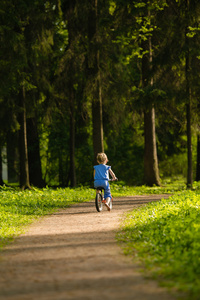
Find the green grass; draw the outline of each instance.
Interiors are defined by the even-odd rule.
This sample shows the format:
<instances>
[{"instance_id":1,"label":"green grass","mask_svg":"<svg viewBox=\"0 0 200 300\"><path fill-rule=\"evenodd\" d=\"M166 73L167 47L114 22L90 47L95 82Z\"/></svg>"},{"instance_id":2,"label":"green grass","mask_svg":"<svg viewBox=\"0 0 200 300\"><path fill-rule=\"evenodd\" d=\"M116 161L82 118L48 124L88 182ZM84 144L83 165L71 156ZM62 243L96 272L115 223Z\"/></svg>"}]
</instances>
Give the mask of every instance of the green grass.
<instances>
[{"instance_id":1,"label":"green grass","mask_svg":"<svg viewBox=\"0 0 200 300\"><path fill-rule=\"evenodd\" d=\"M186 185L182 178L180 179L173 180L169 179L166 179L166 180L162 182L162 186L160 187L156 186L150 187L144 185L142 186L126 186L124 182L120 182L114 183L116 182L111 183L111 190L113 197L128 196L134 195L155 194L171 194L177 191L185 190L186 189ZM200 184L195 182L194 185L194 189L199 188Z\"/></svg>"},{"instance_id":2,"label":"green grass","mask_svg":"<svg viewBox=\"0 0 200 300\"><path fill-rule=\"evenodd\" d=\"M48 188L42 189L35 189L22 191L11 188L1 188L0 191L0 248L6 244L16 236L23 232L25 228L25 226L33 222L37 218L48 214L60 208L65 208L75 203L77 203L91 200L95 194L94 190L87 188L82 188L72 189L68 188L62 189L52 189Z\"/></svg>"},{"instance_id":3,"label":"green grass","mask_svg":"<svg viewBox=\"0 0 200 300\"><path fill-rule=\"evenodd\" d=\"M197 184L195 191L184 190L176 193L172 196L159 202L155 202L139 208L128 214L121 231L118 235L118 239L123 242L123 247L125 253L134 257L141 262L144 269L151 276L156 278L164 285L178 289L188 295L188 299L193 300L200 299L200 208L200 191Z\"/></svg>"}]
</instances>

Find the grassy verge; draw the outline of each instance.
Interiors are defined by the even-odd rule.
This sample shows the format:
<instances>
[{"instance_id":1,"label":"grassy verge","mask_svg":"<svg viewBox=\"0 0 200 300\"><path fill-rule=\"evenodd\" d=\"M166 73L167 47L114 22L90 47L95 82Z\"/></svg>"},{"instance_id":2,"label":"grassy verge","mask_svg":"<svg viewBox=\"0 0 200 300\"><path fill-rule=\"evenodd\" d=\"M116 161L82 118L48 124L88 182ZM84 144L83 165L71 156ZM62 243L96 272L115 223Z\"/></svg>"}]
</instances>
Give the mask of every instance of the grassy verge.
<instances>
[{"instance_id":1,"label":"grassy verge","mask_svg":"<svg viewBox=\"0 0 200 300\"><path fill-rule=\"evenodd\" d=\"M187 190L186 189L186 185L183 179L179 179L179 178L175 180L168 178L170 179L166 179L162 182L162 186L158 187L159 186L149 187L144 185L142 186L127 186L122 182L116 182L118 183L112 182L111 185L111 192L113 196L113 197L128 196L134 195L155 194L172 194L177 191ZM200 188L200 183L195 182L194 185L194 189L196 189Z\"/></svg>"},{"instance_id":2,"label":"grassy verge","mask_svg":"<svg viewBox=\"0 0 200 300\"><path fill-rule=\"evenodd\" d=\"M9 188L2 188L0 191L0 249L2 247L16 236L24 231L24 227L32 222L39 217L46 215L60 208L65 208L75 203L77 203L91 200L94 196L94 190L85 188L69 189L71 188L59 189L53 189L47 188L43 189L36 189L21 191L15 189Z\"/></svg>"},{"instance_id":3,"label":"grassy verge","mask_svg":"<svg viewBox=\"0 0 200 300\"><path fill-rule=\"evenodd\" d=\"M199 299L200 291L200 191L198 188L193 191L184 190L176 193L168 199L164 199L159 202L155 202L139 208L128 214L121 231L117 237L123 242L124 252L135 257L141 262L148 274L158 279L164 285L178 289L188 295L188 299L193 300Z\"/></svg>"}]
</instances>

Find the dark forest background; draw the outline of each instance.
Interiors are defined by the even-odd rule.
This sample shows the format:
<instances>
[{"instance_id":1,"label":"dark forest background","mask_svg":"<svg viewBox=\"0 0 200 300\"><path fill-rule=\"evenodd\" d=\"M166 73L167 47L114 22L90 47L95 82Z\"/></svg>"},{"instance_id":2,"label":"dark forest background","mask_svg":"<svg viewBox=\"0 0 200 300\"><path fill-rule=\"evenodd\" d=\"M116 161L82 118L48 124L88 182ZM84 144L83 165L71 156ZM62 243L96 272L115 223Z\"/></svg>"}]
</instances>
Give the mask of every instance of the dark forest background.
<instances>
[{"instance_id":1,"label":"dark forest background","mask_svg":"<svg viewBox=\"0 0 200 300\"><path fill-rule=\"evenodd\" d=\"M196 0L154 0L150 1L116 0L54 0L50 1L32 0L2 0L0 12L0 144L0 150L6 149L8 169L8 183L16 182L24 189L33 186L42 187L46 185L74 186L92 183L93 166L97 152L105 151L109 159L109 163L119 179L130 185L160 185L165 177L184 176L188 187L192 186L193 180L200 181L200 116L199 85L200 57L200 2ZM4 184L0 167L0 185ZM6 160L2 153L1 161Z\"/></svg>"}]
</instances>

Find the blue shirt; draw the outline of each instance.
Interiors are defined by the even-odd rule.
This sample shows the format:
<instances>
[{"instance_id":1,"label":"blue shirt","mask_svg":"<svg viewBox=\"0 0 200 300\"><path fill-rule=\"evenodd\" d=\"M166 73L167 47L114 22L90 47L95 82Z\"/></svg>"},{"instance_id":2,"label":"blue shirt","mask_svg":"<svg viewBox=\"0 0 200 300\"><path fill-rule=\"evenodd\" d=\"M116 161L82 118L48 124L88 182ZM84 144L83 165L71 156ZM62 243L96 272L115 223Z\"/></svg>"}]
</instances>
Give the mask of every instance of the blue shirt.
<instances>
[{"instance_id":1,"label":"blue shirt","mask_svg":"<svg viewBox=\"0 0 200 300\"><path fill-rule=\"evenodd\" d=\"M94 166L95 171L95 175L94 180L109 180L109 170L111 167L112 166L108 166L103 164L99 164L99 165Z\"/></svg>"}]
</instances>

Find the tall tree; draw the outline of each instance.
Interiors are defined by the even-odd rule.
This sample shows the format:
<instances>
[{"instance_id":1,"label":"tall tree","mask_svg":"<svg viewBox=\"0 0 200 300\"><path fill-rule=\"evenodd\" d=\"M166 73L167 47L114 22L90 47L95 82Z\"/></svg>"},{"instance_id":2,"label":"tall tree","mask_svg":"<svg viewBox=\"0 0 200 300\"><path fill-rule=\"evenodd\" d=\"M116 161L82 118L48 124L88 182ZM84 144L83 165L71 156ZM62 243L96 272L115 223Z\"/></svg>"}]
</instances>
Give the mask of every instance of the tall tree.
<instances>
[{"instance_id":1,"label":"tall tree","mask_svg":"<svg viewBox=\"0 0 200 300\"><path fill-rule=\"evenodd\" d=\"M4 185L3 177L2 162L2 151L0 148L0 186Z\"/></svg>"},{"instance_id":2,"label":"tall tree","mask_svg":"<svg viewBox=\"0 0 200 300\"><path fill-rule=\"evenodd\" d=\"M69 176L71 188L76 186L76 177L75 156L75 106L74 87L75 81L73 75L72 78L68 78L68 94L69 104L70 126L70 163ZM69 64L71 68L69 69L74 70L74 65L72 61L74 58L73 48L74 46L74 42L76 34L76 29L74 26L74 11L76 3L74 1L70 0L68 4L67 17L68 24L69 46L68 50L71 51L72 55L70 58Z\"/></svg>"},{"instance_id":3,"label":"tall tree","mask_svg":"<svg viewBox=\"0 0 200 300\"><path fill-rule=\"evenodd\" d=\"M61 100L61 107L65 107L69 113L69 158L69 173L66 180L67 185L69 181L71 187L76 187L76 175L75 152L75 106L76 101L74 87L77 83L76 77L77 73L76 67L77 63L76 61L77 37L79 34L78 29L75 25L77 21L77 15L75 11L77 7L77 3L71 0L69 1L63 1L62 9L64 16L64 21L67 21L68 39L68 43L64 53L62 58L61 56L60 66L59 77L58 81L62 82L64 80L62 85L65 86L63 92L64 101ZM62 73L63 78L60 77Z\"/></svg>"},{"instance_id":4,"label":"tall tree","mask_svg":"<svg viewBox=\"0 0 200 300\"><path fill-rule=\"evenodd\" d=\"M92 109L93 131L93 141L94 159L96 163L96 156L98 152L104 152L103 133L103 127L102 104L102 89L101 84L100 61L100 55L98 26L99 18L99 0L90 0L89 3L88 26L88 54L87 58L88 64L88 80L92 82L92 95L91 93L92 101Z\"/></svg>"},{"instance_id":5,"label":"tall tree","mask_svg":"<svg viewBox=\"0 0 200 300\"><path fill-rule=\"evenodd\" d=\"M196 175L196 181L200 181L200 136L198 133L197 138L197 160Z\"/></svg>"},{"instance_id":6,"label":"tall tree","mask_svg":"<svg viewBox=\"0 0 200 300\"><path fill-rule=\"evenodd\" d=\"M190 11L190 0L185 0L185 43L186 47L185 58L185 68L186 88L185 94L186 96L186 108L187 128L187 152L188 160L187 181L187 185L188 187L192 187L193 181L193 177L192 158L192 143L191 122L191 82L190 78L191 66L190 59L191 61L190 54L190 46L189 39L187 35L188 33L188 29L190 22L189 23Z\"/></svg>"},{"instance_id":7,"label":"tall tree","mask_svg":"<svg viewBox=\"0 0 200 300\"><path fill-rule=\"evenodd\" d=\"M32 188L30 187L29 174L28 155L27 138L27 134L26 117L26 113L25 94L25 90L23 86L21 92L19 95L19 105L20 109L19 118L20 129L19 134L19 143L20 163L20 186L23 190L27 188Z\"/></svg>"},{"instance_id":8,"label":"tall tree","mask_svg":"<svg viewBox=\"0 0 200 300\"><path fill-rule=\"evenodd\" d=\"M155 111L154 104L150 102L150 103L144 111L144 136L145 140L144 141L145 145L144 156L144 176L145 184L152 186L154 184L159 186L160 184L157 153L156 139L155 124ZM145 53L142 58L142 83L143 89L153 85L153 78L148 75L151 74L152 55L151 42L151 36L149 36L147 40L143 41L142 48Z\"/></svg>"},{"instance_id":9,"label":"tall tree","mask_svg":"<svg viewBox=\"0 0 200 300\"><path fill-rule=\"evenodd\" d=\"M69 88L70 106L69 104L70 110L70 167L69 176L72 188L76 186L76 177L75 158L75 110L74 103L75 101L73 84L71 84Z\"/></svg>"},{"instance_id":10,"label":"tall tree","mask_svg":"<svg viewBox=\"0 0 200 300\"><path fill-rule=\"evenodd\" d=\"M18 140L19 142L18 133L19 133L18 131L10 132L10 129L7 134L7 139L6 137L7 143L6 141L7 155L7 159L8 177L8 183L14 183L19 182L19 165L18 167L19 161L19 153Z\"/></svg>"},{"instance_id":11,"label":"tall tree","mask_svg":"<svg viewBox=\"0 0 200 300\"><path fill-rule=\"evenodd\" d=\"M123 4L118 4L124 6L124 10L126 14L131 19L127 22L129 26L122 34L121 40L124 44L124 47L128 45L132 51L128 50L130 54L127 55L127 60L130 65L136 58L138 59L137 64L140 65L137 76L141 73L141 83L135 77L135 83L132 82L133 89L136 93L131 92L136 109L137 97L141 102L140 106L144 111L144 154L144 180L147 185L160 185L156 142L155 123L155 115L154 100L152 96L154 88L153 75L154 71L152 58L153 58L152 36L157 24L153 25L151 23L155 18L157 11L165 6L165 0L161 5L155 1L151 2L147 1L143 1L140 3L128 1ZM134 15L134 21L132 21L132 15ZM137 92L141 96L137 96Z\"/></svg>"},{"instance_id":12,"label":"tall tree","mask_svg":"<svg viewBox=\"0 0 200 300\"><path fill-rule=\"evenodd\" d=\"M30 183L34 185L41 188L45 186L45 183L42 177L42 172L40 154L39 138L38 133L37 122L36 118L28 118L27 121L27 133L28 157L29 171Z\"/></svg>"}]
</instances>

